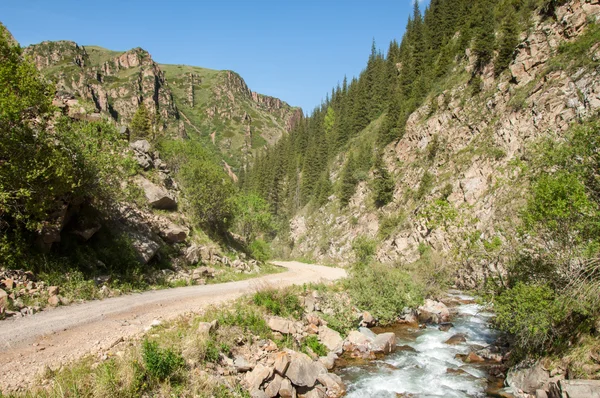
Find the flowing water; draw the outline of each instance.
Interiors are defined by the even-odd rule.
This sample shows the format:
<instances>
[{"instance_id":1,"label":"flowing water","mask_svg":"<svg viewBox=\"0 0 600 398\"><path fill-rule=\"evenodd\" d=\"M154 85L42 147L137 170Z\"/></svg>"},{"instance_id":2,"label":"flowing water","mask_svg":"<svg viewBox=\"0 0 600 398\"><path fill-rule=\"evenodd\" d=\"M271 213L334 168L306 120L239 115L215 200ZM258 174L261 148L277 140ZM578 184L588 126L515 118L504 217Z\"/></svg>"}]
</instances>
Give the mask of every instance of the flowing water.
<instances>
[{"instance_id":1,"label":"flowing water","mask_svg":"<svg viewBox=\"0 0 600 398\"><path fill-rule=\"evenodd\" d=\"M349 398L377 397L385 398L390 397L485 397L488 384L486 368L482 365L468 364L455 356L459 354L467 354L475 349L491 344L499 337L496 331L491 329L488 322L492 315L483 311L482 307L476 304L464 304L454 308L457 312L452 319L453 327L447 332L439 331L437 326L428 326L424 329L405 329L397 333L397 343L399 350L381 360L373 361L367 364L343 368L339 373L347 385ZM456 345L445 344L446 340L458 333L465 333L467 342ZM457 294L451 296L467 301L473 297Z\"/></svg>"}]
</instances>

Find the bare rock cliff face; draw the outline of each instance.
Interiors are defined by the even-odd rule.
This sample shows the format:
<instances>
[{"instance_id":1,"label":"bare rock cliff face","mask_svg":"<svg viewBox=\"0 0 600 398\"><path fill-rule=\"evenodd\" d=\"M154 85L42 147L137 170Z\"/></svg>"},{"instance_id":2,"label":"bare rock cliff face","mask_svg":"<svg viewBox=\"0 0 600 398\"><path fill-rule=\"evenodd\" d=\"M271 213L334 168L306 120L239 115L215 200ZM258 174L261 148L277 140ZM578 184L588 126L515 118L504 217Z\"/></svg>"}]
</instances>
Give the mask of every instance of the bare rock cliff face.
<instances>
[{"instance_id":1,"label":"bare rock cliff face","mask_svg":"<svg viewBox=\"0 0 600 398\"><path fill-rule=\"evenodd\" d=\"M518 224L518 211L524 203L527 179L518 163L526 147L541 137L560 136L573 122L584 120L600 110L600 70L588 68L568 69L548 68L560 44L577 40L591 21L600 21L600 2L596 0L577 0L559 8L554 19L538 17L531 28L523 38L509 72L496 79L490 66L483 74L483 94L472 98L466 80L434 98L411 115L403 139L386 147L385 162L396 177L395 201L383 209L383 214L397 214L404 211L404 220L378 247L376 258L383 263L412 263L420 258L420 246L426 245L460 265L458 282L464 286L475 286L489 275L503 272L502 259L472 256L471 242L475 239L481 242L496 238L507 243ZM292 256L309 256L324 262L349 263L353 261L352 242L358 236L377 237L380 221L369 205L369 188L361 182L349 206L349 214L335 216L326 208L313 215L299 215L292 221L291 235L294 246ZM408 193L418 191L426 173L430 174L434 182L428 193L418 200ZM445 190L452 209L437 208L435 201ZM589 51L593 58L598 50L596 46ZM473 65L465 65L468 71ZM430 160L424 160L433 152Z\"/></svg>"},{"instance_id":2,"label":"bare rock cliff face","mask_svg":"<svg viewBox=\"0 0 600 398\"><path fill-rule=\"evenodd\" d=\"M25 54L30 57L39 69L49 74L56 83L57 90L88 101L96 108L91 111L103 112L123 124L129 122L140 104L144 103L152 115L158 113L163 121L161 129L165 128L169 123L175 123L179 116L163 73L147 52L140 48L136 48L121 54L111 54L105 50L99 60L93 60L86 48L73 42L60 41L62 42L45 42L25 48ZM100 52L95 48L93 52Z\"/></svg>"}]
</instances>

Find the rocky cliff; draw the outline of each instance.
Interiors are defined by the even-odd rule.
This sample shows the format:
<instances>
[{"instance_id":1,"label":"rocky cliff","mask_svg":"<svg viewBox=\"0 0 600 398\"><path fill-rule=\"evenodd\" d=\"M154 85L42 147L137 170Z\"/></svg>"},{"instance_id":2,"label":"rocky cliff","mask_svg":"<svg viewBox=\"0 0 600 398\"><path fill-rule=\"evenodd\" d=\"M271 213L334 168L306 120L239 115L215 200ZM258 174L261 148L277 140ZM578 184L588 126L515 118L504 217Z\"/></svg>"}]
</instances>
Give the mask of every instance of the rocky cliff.
<instances>
[{"instance_id":1,"label":"rocky cliff","mask_svg":"<svg viewBox=\"0 0 600 398\"><path fill-rule=\"evenodd\" d=\"M45 42L27 47L25 53L45 75L55 83L58 95L57 106L68 107L71 115L94 120L103 117L111 118L121 125L128 125L141 102L145 104L153 120L154 133L179 137L194 137L214 144L215 148L221 152L227 163L237 170L243 162L251 162L251 155L265 145L275 143L302 115L302 110L290 106L281 100L252 92L240 76L230 71L217 71L182 65L158 65L147 51L137 48L124 52L117 52L94 46L82 46L70 41Z\"/></svg>"},{"instance_id":2,"label":"rocky cliff","mask_svg":"<svg viewBox=\"0 0 600 398\"><path fill-rule=\"evenodd\" d=\"M405 264L416 262L428 247L461 267L458 280L462 285L475 286L488 275L503 271L502 254L483 249L493 246L490 242L510 243L519 224L518 213L523 204L527 183L527 149L542 137L561 137L571 124L596 115L600 106L600 54L597 42L588 48L581 59L569 59L565 49L570 45L579 45L597 30L596 23L600 17L600 2L579 0L557 8L555 17L535 16L530 29L523 34L509 71L496 78L491 65L484 70L479 94L474 92L470 78L475 59L467 49L468 61L457 65L445 87L434 94L409 118L403 138L385 148L385 161L396 182L394 200L380 211L373 209L368 183L361 182L346 211L339 211L333 202L313 214L303 213L292 219L290 236L291 256L311 257L319 261L349 263L354 260L353 242L360 236L378 241L376 256L380 262ZM483 247L479 256L473 246Z\"/></svg>"}]
</instances>

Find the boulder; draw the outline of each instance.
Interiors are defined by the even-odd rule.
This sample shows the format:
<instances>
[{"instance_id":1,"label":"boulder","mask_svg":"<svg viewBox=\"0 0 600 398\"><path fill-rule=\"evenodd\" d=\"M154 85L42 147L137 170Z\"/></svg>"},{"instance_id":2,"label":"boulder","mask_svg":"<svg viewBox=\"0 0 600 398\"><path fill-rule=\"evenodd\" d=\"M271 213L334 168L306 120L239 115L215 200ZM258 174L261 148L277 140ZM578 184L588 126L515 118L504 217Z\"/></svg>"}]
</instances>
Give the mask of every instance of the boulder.
<instances>
[{"instance_id":1,"label":"boulder","mask_svg":"<svg viewBox=\"0 0 600 398\"><path fill-rule=\"evenodd\" d=\"M343 349L343 339L338 332L333 330L326 326L321 326L318 330L318 335L319 339L324 346L330 351L337 353L341 353Z\"/></svg>"},{"instance_id":2,"label":"boulder","mask_svg":"<svg viewBox=\"0 0 600 398\"><path fill-rule=\"evenodd\" d=\"M319 375L317 379L326 389L326 393L327 397L336 398L341 397L345 394L346 390L345 386L341 378L337 375L330 373L324 373Z\"/></svg>"},{"instance_id":3,"label":"boulder","mask_svg":"<svg viewBox=\"0 0 600 398\"><path fill-rule=\"evenodd\" d=\"M193 243L190 247L185 250L185 258L188 263L192 265L199 263L197 262L208 263L211 261L213 256L213 252L211 248L207 246L201 246Z\"/></svg>"},{"instance_id":4,"label":"boulder","mask_svg":"<svg viewBox=\"0 0 600 398\"><path fill-rule=\"evenodd\" d=\"M446 332L450 330L450 329L455 326L452 323L448 322L444 322L440 324L438 328L441 331Z\"/></svg>"},{"instance_id":5,"label":"boulder","mask_svg":"<svg viewBox=\"0 0 600 398\"><path fill-rule=\"evenodd\" d=\"M269 379L273 373L273 369L265 366L259 363L254 368L252 371L247 373L244 380L247 386L250 391L258 390L265 380Z\"/></svg>"},{"instance_id":6,"label":"boulder","mask_svg":"<svg viewBox=\"0 0 600 398\"><path fill-rule=\"evenodd\" d=\"M388 354L394 352L396 348L396 335L392 332L387 332L389 333L384 333L377 335L371 345L373 352L378 353Z\"/></svg>"},{"instance_id":7,"label":"boulder","mask_svg":"<svg viewBox=\"0 0 600 398\"><path fill-rule=\"evenodd\" d=\"M559 383L563 396L570 398L600 398L600 380L561 380Z\"/></svg>"},{"instance_id":8,"label":"boulder","mask_svg":"<svg viewBox=\"0 0 600 398\"><path fill-rule=\"evenodd\" d=\"M284 352L280 352L276 354L274 364L274 370L281 375L285 375L287 370L290 363L290 357L288 353Z\"/></svg>"},{"instance_id":9,"label":"boulder","mask_svg":"<svg viewBox=\"0 0 600 398\"><path fill-rule=\"evenodd\" d=\"M374 340L377 336L377 334L365 327L361 327L357 330L372 340Z\"/></svg>"},{"instance_id":10,"label":"boulder","mask_svg":"<svg viewBox=\"0 0 600 398\"><path fill-rule=\"evenodd\" d=\"M147 179L143 177L138 177L137 180L138 185L143 189L146 198L150 206L157 209L168 210L173 210L177 208L177 203L175 199L171 196L167 190L153 183Z\"/></svg>"},{"instance_id":11,"label":"boulder","mask_svg":"<svg viewBox=\"0 0 600 398\"><path fill-rule=\"evenodd\" d=\"M550 377L548 371L545 370L540 363L538 363L531 368L512 369L507 373L506 384L514 389L518 389L529 394L534 394L539 389L546 390L550 381Z\"/></svg>"},{"instance_id":12,"label":"boulder","mask_svg":"<svg viewBox=\"0 0 600 398\"><path fill-rule=\"evenodd\" d=\"M292 334L296 333L296 329L295 324L293 321L283 318L274 316L275 317L271 317L266 321L271 330L277 332L284 334Z\"/></svg>"},{"instance_id":13,"label":"boulder","mask_svg":"<svg viewBox=\"0 0 600 398\"><path fill-rule=\"evenodd\" d=\"M296 398L296 391L291 382L291 381L286 378L282 380L282 381L279 392L280 397L285 398Z\"/></svg>"},{"instance_id":14,"label":"boulder","mask_svg":"<svg viewBox=\"0 0 600 398\"><path fill-rule=\"evenodd\" d=\"M239 373L243 373L252 370L254 366L250 363L242 356L238 356L234 358L234 360L233 365Z\"/></svg>"},{"instance_id":15,"label":"boulder","mask_svg":"<svg viewBox=\"0 0 600 398\"><path fill-rule=\"evenodd\" d=\"M473 352L471 352L466 356L465 361L465 362L470 363L476 363L482 362L486 361L475 353Z\"/></svg>"},{"instance_id":16,"label":"boulder","mask_svg":"<svg viewBox=\"0 0 600 398\"><path fill-rule=\"evenodd\" d=\"M454 345L467 342L466 341L466 337L463 333L459 333L452 336L447 340L446 339L445 344Z\"/></svg>"},{"instance_id":17,"label":"boulder","mask_svg":"<svg viewBox=\"0 0 600 398\"><path fill-rule=\"evenodd\" d=\"M184 242L187 236L187 230L180 226L172 224L167 227L161 230L160 234L166 242L171 243L179 243Z\"/></svg>"},{"instance_id":18,"label":"boulder","mask_svg":"<svg viewBox=\"0 0 600 398\"><path fill-rule=\"evenodd\" d=\"M368 312L364 311L361 316L361 323L360 321L361 326L370 327L374 326L376 325L376 321L374 317Z\"/></svg>"},{"instance_id":19,"label":"boulder","mask_svg":"<svg viewBox=\"0 0 600 398\"><path fill-rule=\"evenodd\" d=\"M8 305L8 296L7 292L1 289L0 290L0 309L6 309Z\"/></svg>"},{"instance_id":20,"label":"boulder","mask_svg":"<svg viewBox=\"0 0 600 398\"><path fill-rule=\"evenodd\" d=\"M319 362L314 361L305 354L296 352L291 353L290 363L285 375L295 386L307 387L311 387L315 386L317 379L320 374L327 373L327 369Z\"/></svg>"},{"instance_id":21,"label":"boulder","mask_svg":"<svg viewBox=\"0 0 600 398\"><path fill-rule=\"evenodd\" d=\"M137 152L145 154L149 154L151 149L151 147L150 143L146 140L137 140L137 141L130 143L130 148Z\"/></svg>"},{"instance_id":22,"label":"boulder","mask_svg":"<svg viewBox=\"0 0 600 398\"><path fill-rule=\"evenodd\" d=\"M198 334L208 337L213 328L213 324L209 322L200 322L198 326Z\"/></svg>"},{"instance_id":23,"label":"boulder","mask_svg":"<svg viewBox=\"0 0 600 398\"><path fill-rule=\"evenodd\" d=\"M276 397L279 393L280 388L283 381L283 377L278 374L275 374L272 380L268 382L264 390L266 396L270 398L272 398Z\"/></svg>"},{"instance_id":24,"label":"boulder","mask_svg":"<svg viewBox=\"0 0 600 398\"><path fill-rule=\"evenodd\" d=\"M450 314L448 309L446 305L440 302L429 299L427 299L424 304L418 308L418 318L419 322L426 323L435 323L437 324L446 322L449 320Z\"/></svg>"},{"instance_id":25,"label":"boulder","mask_svg":"<svg viewBox=\"0 0 600 398\"><path fill-rule=\"evenodd\" d=\"M357 358L368 359L374 359L375 355L372 350L372 345L373 339L360 332L355 330L355 331L350 332L344 343L343 348L344 351L350 353L351 357Z\"/></svg>"},{"instance_id":26,"label":"boulder","mask_svg":"<svg viewBox=\"0 0 600 398\"><path fill-rule=\"evenodd\" d=\"M49 296L54 296L59 294L59 287L57 286L52 286L48 287L48 292Z\"/></svg>"},{"instance_id":27,"label":"boulder","mask_svg":"<svg viewBox=\"0 0 600 398\"><path fill-rule=\"evenodd\" d=\"M339 356L332 352L331 352L326 356L320 357L319 360L325 367L328 370L332 370L335 366L335 361L339 358L337 357Z\"/></svg>"},{"instance_id":28,"label":"boulder","mask_svg":"<svg viewBox=\"0 0 600 398\"><path fill-rule=\"evenodd\" d=\"M138 258L143 264L147 264L154 256L160 248L159 244L146 235L140 232L136 231L129 231L128 235L131 239L131 243L138 256Z\"/></svg>"},{"instance_id":29,"label":"boulder","mask_svg":"<svg viewBox=\"0 0 600 398\"><path fill-rule=\"evenodd\" d=\"M48 304L53 307L55 307L59 305L60 304L60 300L59 296L55 295L48 298Z\"/></svg>"}]
</instances>

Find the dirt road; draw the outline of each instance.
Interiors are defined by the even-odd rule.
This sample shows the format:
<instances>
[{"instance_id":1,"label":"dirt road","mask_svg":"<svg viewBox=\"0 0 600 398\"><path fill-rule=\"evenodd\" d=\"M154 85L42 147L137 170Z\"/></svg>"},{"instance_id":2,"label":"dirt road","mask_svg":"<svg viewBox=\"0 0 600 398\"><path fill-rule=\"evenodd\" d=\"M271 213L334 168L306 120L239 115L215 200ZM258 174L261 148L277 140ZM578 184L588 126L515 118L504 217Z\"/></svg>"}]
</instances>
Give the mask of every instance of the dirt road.
<instances>
[{"instance_id":1,"label":"dirt road","mask_svg":"<svg viewBox=\"0 0 600 398\"><path fill-rule=\"evenodd\" d=\"M5 392L34 385L36 376L48 366L52 369L90 353L95 353L109 348L121 340L140 334L155 320L168 320L184 313L197 312L212 304L222 303L252 292L264 284L279 287L322 281L329 281L345 277L346 273L343 269L293 262L274 262L288 269L286 272L243 281L212 285L186 287L146 292L52 309L27 317L0 322L0 391Z\"/></svg>"}]
</instances>

